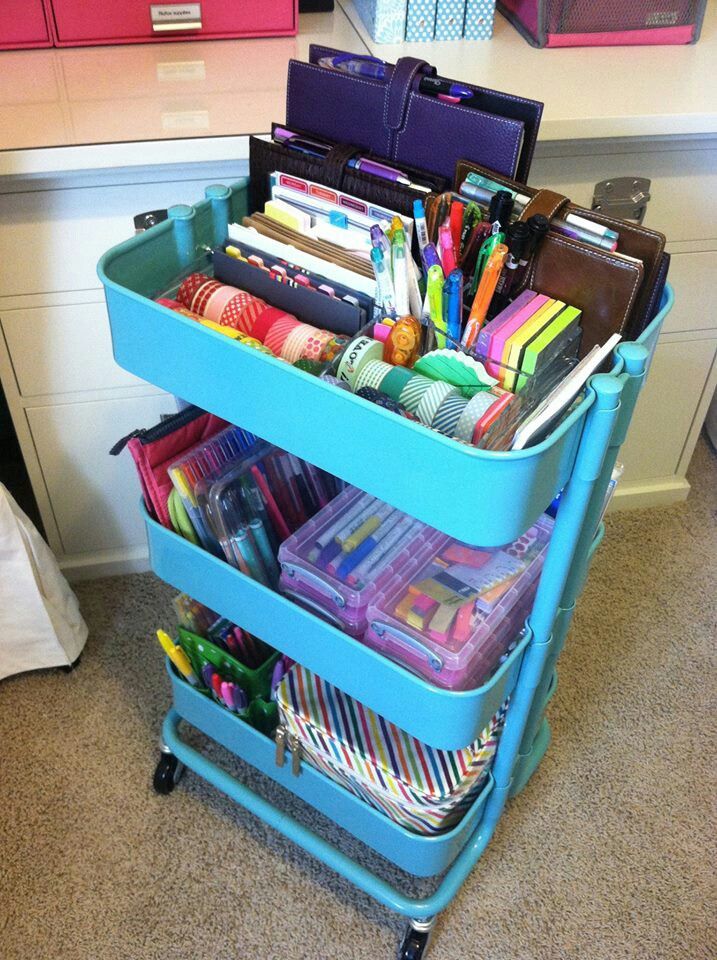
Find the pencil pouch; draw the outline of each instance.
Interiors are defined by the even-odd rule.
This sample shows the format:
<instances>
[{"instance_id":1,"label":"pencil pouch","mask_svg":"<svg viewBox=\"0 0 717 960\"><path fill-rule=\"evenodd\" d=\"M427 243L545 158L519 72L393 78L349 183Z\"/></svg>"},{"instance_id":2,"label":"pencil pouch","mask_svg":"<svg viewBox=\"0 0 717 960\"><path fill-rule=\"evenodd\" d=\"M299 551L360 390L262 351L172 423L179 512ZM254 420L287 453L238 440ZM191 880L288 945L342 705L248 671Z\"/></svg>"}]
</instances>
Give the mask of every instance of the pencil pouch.
<instances>
[{"instance_id":1,"label":"pencil pouch","mask_svg":"<svg viewBox=\"0 0 717 960\"><path fill-rule=\"evenodd\" d=\"M136 465L146 508L152 517L169 529L174 529L168 506L168 499L174 487L168 473L168 467L191 447L210 438L228 425L225 421L194 406L190 406L176 414L166 418L152 428L137 429L117 442L109 452L114 456L127 447Z\"/></svg>"},{"instance_id":2,"label":"pencil pouch","mask_svg":"<svg viewBox=\"0 0 717 960\"><path fill-rule=\"evenodd\" d=\"M269 176L276 170L321 184L330 189L343 191L369 203L388 208L407 216L413 216L413 201L426 196L425 192L417 191L403 184L387 180L347 166L347 161L358 154L386 163L386 156L362 148L349 138L339 143L332 137L321 138L334 144L333 150L323 159L306 156L282 144L251 137L249 149L250 185L250 207L252 211L263 210L265 202L270 199ZM403 164L401 168L411 181L431 187L433 191L439 193L447 187L451 179ZM311 137L302 127L292 126L293 131Z\"/></svg>"},{"instance_id":3,"label":"pencil pouch","mask_svg":"<svg viewBox=\"0 0 717 960\"><path fill-rule=\"evenodd\" d=\"M341 56L345 52L312 44L309 51L310 63L289 61L287 95L287 125L339 142L350 142L400 165L407 164L451 178L458 160L465 157L490 166L503 174L523 180L527 178L538 132L543 105L539 102L464 83L475 93L469 105L445 102L419 91L420 76L434 76L437 70L424 60L406 56L390 67L388 80L379 80L350 74L319 65L320 58Z\"/></svg>"},{"instance_id":4,"label":"pencil pouch","mask_svg":"<svg viewBox=\"0 0 717 960\"><path fill-rule=\"evenodd\" d=\"M534 214L543 214L551 219L574 213L619 233L618 250L614 253L550 231L540 244L516 293L528 287L577 307L582 311L583 334L580 355L584 356L597 344L603 344L614 332L633 339L642 332L654 314L655 290L658 285L664 286L666 268L663 263L665 236L636 224L607 217L597 211L583 209L561 194L520 184L469 161L462 160L457 166L454 186L457 191L469 172L476 172L532 198L520 214L523 221Z\"/></svg>"}]
</instances>

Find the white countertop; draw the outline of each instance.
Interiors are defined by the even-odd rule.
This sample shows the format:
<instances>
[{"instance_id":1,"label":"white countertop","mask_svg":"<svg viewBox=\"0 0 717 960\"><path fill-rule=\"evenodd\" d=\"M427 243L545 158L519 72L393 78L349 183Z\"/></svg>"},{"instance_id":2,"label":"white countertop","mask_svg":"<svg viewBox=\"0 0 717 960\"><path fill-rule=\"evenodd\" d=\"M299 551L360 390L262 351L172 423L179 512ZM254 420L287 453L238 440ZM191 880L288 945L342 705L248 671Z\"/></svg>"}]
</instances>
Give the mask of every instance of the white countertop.
<instances>
[{"instance_id":1,"label":"white countertop","mask_svg":"<svg viewBox=\"0 0 717 960\"><path fill-rule=\"evenodd\" d=\"M451 41L424 43L378 44L371 39L351 0L339 0L372 55L390 61L405 55L423 58L435 66L440 75L530 97L545 102L539 137L541 141L646 136L686 136L717 133L717 0L709 0L700 40L694 45L538 49L531 46L506 19L496 13L494 36L490 41Z\"/></svg>"},{"instance_id":2,"label":"white countertop","mask_svg":"<svg viewBox=\"0 0 717 960\"><path fill-rule=\"evenodd\" d=\"M22 175L162 164L245 159L248 134L268 132L271 121L283 121L287 63L290 58L306 59L312 42L392 59L408 54L427 58L442 75L544 100L546 106L540 133L541 141L625 137L717 135L717 3L710 2L700 42L693 46L535 50L499 15L493 40L377 46L369 38L350 0L341 0L333 14L302 14L297 38L212 41L2 52L0 65L0 175Z\"/></svg>"}]
</instances>

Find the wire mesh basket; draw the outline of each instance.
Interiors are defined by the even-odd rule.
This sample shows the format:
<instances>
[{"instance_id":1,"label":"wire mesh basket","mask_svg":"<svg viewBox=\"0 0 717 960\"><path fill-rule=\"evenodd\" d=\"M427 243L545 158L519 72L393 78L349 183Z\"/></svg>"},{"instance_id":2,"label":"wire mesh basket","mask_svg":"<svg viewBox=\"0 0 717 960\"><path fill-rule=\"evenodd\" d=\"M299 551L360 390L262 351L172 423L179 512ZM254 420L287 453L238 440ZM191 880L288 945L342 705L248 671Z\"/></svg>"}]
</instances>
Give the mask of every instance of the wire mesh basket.
<instances>
[{"instance_id":1,"label":"wire mesh basket","mask_svg":"<svg viewBox=\"0 0 717 960\"><path fill-rule=\"evenodd\" d=\"M685 44L695 43L699 37L707 0L499 0L498 9L532 45L542 47Z\"/></svg>"}]
</instances>

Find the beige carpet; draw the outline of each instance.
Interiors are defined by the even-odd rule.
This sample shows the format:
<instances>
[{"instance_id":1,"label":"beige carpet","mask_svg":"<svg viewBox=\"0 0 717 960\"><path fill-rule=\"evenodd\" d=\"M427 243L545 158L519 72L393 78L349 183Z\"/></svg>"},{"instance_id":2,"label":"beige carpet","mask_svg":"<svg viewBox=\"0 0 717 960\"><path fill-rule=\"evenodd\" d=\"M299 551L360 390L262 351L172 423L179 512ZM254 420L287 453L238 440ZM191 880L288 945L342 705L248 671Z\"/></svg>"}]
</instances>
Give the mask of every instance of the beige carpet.
<instances>
[{"instance_id":1,"label":"beige carpet","mask_svg":"<svg viewBox=\"0 0 717 960\"><path fill-rule=\"evenodd\" d=\"M660 511L614 514L560 665L560 685L550 709L554 743L524 794L510 804L490 847L452 907L442 916L431 957L435 960L621 960L705 960L717 956L714 907L715 686L714 682L716 465L713 453L700 443L691 472L694 491L686 504ZM5 960L272 960L391 959L404 924L189 773L170 797L157 797L150 787L162 714L170 703L154 627L169 624L169 589L148 575L97 581L78 588L92 634L79 669L72 676L49 670L0 683L0 959ZM371 864L378 861L349 840L344 846ZM339 832L310 812L307 818L336 838ZM235 764L252 783L268 783ZM300 805L284 796L288 810Z\"/></svg>"}]
</instances>

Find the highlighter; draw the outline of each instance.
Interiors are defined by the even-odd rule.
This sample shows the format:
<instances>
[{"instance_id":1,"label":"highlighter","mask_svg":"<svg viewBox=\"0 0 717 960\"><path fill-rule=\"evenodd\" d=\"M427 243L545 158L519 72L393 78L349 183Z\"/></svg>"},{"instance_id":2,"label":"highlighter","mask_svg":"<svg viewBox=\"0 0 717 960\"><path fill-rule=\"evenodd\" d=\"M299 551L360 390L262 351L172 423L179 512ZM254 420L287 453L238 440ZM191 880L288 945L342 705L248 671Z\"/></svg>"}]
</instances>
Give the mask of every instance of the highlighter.
<instances>
[{"instance_id":1,"label":"highlighter","mask_svg":"<svg viewBox=\"0 0 717 960\"><path fill-rule=\"evenodd\" d=\"M440 266L434 265L428 270L428 282L427 286L430 318L436 330L436 341L439 348L443 349L445 345L445 335L446 329L443 316L443 295L444 275Z\"/></svg>"},{"instance_id":2,"label":"highlighter","mask_svg":"<svg viewBox=\"0 0 717 960\"><path fill-rule=\"evenodd\" d=\"M186 654L180 647L175 644L166 632L158 629L157 634L158 640L173 664L191 685L195 686L199 685L199 680L194 672L190 661Z\"/></svg>"},{"instance_id":3,"label":"highlighter","mask_svg":"<svg viewBox=\"0 0 717 960\"><path fill-rule=\"evenodd\" d=\"M485 321L491 301L507 255L509 250L505 244L497 244L489 257L484 270L471 308L462 343L464 347L470 349L476 341L479 333Z\"/></svg>"},{"instance_id":4,"label":"highlighter","mask_svg":"<svg viewBox=\"0 0 717 960\"><path fill-rule=\"evenodd\" d=\"M451 228L449 223L444 223L439 228L439 243L441 260L444 273L446 275L450 274L456 267L456 253Z\"/></svg>"},{"instance_id":5,"label":"highlighter","mask_svg":"<svg viewBox=\"0 0 717 960\"><path fill-rule=\"evenodd\" d=\"M463 273L458 269L454 269L445 281L443 288L443 308L444 326L450 339L447 344L450 349L456 349L460 339L461 332Z\"/></svg>"},{"instance_id":6,"label":"highlighter","mask_svg":"<svg viewBox=\"0 0 717 960\"><path fill-rule=\"evenodd\" d=\"M395 293L395 305L398 316L403 316L410 312L406 255L406 243L404 229L401 227L393 231L391 257L392 274Z\"/></svg>"},{"instance_id":7,"label":"highlighter","mask_svg":"<svg viewBox=\"0 0 717 960\"><path fill-rule=\"evenodd\" d=\"M389 271L388 271L382 251L380 247L373 247L370 256L377 287L377 297L384 312L393 316L396 315L395 295L393 282Z\"/></svg>"}]
</instances>

